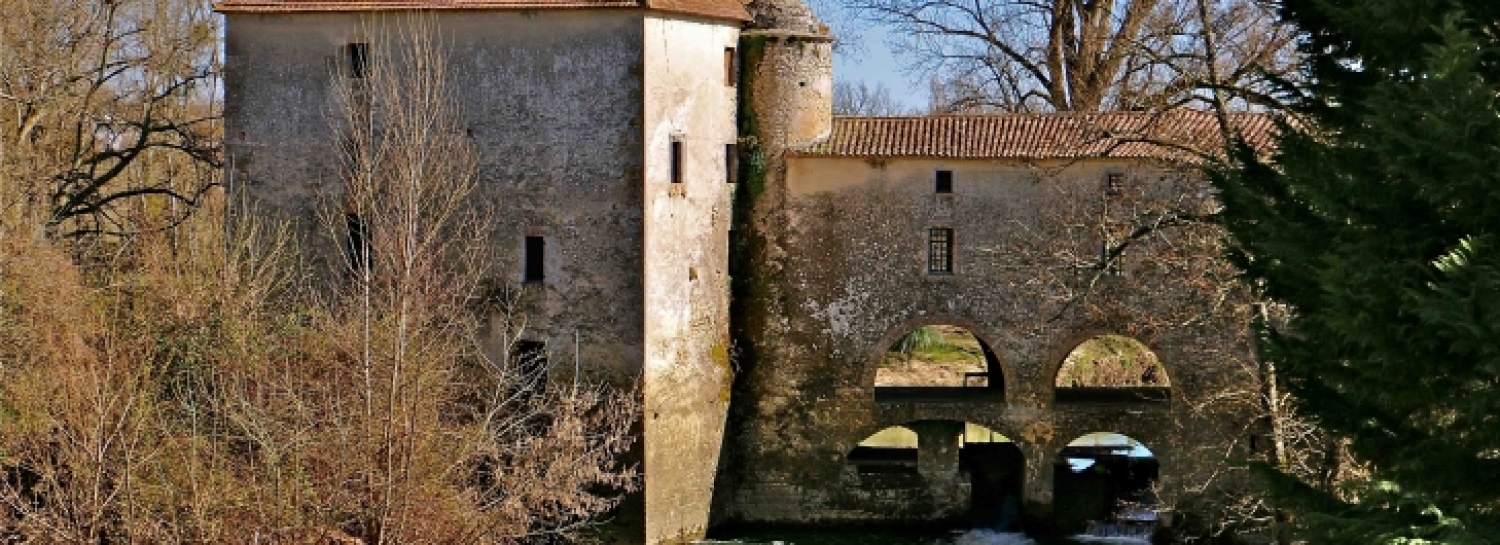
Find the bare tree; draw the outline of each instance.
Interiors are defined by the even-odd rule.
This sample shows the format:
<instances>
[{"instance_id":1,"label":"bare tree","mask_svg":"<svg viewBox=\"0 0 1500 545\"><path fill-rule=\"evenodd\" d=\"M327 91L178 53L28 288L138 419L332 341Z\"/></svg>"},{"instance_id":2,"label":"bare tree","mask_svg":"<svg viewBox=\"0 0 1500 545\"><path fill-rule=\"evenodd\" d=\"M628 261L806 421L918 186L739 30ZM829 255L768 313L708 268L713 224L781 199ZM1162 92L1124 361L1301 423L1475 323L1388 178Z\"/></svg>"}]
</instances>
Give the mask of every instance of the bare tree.
<instances>
[{"instance_id":1,"label":"bare tree","mask_svg":"<svg viewBox=\"0 0 1500 545\"><path fill-rule=\"evenodd\" d=\"M1284 73L1291 69L1293 30L1278 23L1268 8L1253 0L1217 0L1201 5L1194 0L845 0L845 5L871 20L898 29L897 47L915 56L914 64L941 81L945 102L935 110L958 111L1088 111L1168 108L1197 102L1209 107L1213 89L1235 89L1233 105L1246 105L1263 98L1257 91L1259 76L1266 72Z\"/></svg>"},{"instance_id":2,"label":"bare tree","mask_svg":"<svg viewBox=\"0 0 1500 545\"><path fill-rule=\"evenodd\" d=\"M856 83L841 81L834 84L832 102L834 115L843 116L860 116L883 117L910 115L915 113L913 109L903 104L892 96L890 88L881 83L871 86L862 81Z\"/></svg>"},{"instance_id":3,"label":"bare tree","mask_svg":"<svg viewBox=\"0 0 1500 545\"><path fill-rule=\"evenodd\" d=\"M5 16L0 22L0 99L7 107L0 111L0 159L8 176L25 188L27 198L40 204L41 219L53 235L126 234L176 225L197 204L210 186L204 171L217 171L219 150L218 29L207 2L200 0L0 0Z\"/></svg>"},{"instance_id":4,"label":"bare tree","mask_svg":"<svg viewBox=\"0 0 1500 545\"><path fill-rule=\"evenodd\" d=\"M258 224L254 210L208 206L173 229L136 234L126 244L108 245L107 255L74 261L79 244L41 236L46 225L0 215L0 423L0 542L55 543L509 543L555 541L584 531L638 485L636 469L619 458L631 445L639 407L636 394L586 380L557 385L524 358L488 359L478 342L486 320L500 320L514 337L525 318L508 314L519 307L519 290L486 287L488 234L474 197L474 155L455 109L437 29L421 18L372 29L368 77L345 83L335 124L346 137L345 196L331 202L333 255L348 257L340 290L330 295L305 267L288 228ZM50 206L22 200L12 206Z\"/></svg>"}]
</instances>

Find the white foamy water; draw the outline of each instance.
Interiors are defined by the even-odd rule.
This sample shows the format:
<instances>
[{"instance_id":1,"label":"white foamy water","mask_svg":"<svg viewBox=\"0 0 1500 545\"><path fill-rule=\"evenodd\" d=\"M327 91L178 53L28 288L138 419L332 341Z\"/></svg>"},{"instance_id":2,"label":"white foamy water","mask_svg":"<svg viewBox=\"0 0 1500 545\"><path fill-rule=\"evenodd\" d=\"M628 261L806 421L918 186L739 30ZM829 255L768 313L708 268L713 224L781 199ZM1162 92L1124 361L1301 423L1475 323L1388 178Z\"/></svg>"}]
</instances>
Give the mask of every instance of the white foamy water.
<instances>
[{"instance_id":1,"label":"white foamy water","mask_svg":"<svg viewBox=\"0 0 1500 545\"><path fill-rule=\"evenodd\" d=\"M1070 536L1070 539L1082 543L1114 544L1115 545L1150 545L1150 540L1137 537L1103 537L1084 534Z\"/></svg>"},{"instance_id":2,"label":"white foamy water","mask_svg":"<svg viewBox=\"0 0 1500 545\"><path fill-rule=\"evenodd\" d=\"M1036 541L1021 533L1005 533L982 529L970 531L960 536L953 541L953 545L1036 545Z\"/></svg>"}]
</instances>

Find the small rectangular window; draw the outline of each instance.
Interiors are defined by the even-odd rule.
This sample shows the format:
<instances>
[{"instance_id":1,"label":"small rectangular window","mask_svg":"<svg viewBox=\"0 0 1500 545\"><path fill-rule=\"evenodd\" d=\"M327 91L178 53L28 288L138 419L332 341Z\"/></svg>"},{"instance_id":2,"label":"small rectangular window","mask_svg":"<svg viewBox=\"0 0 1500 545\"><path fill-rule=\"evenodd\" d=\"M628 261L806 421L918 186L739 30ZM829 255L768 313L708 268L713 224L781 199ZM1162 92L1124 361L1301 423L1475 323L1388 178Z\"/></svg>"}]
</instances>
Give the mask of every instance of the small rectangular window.
<instances>
[{"instance_id":1,"label":"small rectangular window","mask_svg":"<svg viewBox=\"0 0 1500 545\"><path fill-rule=\"evenodd\" d=\"M544 264L545 242L544 238L540 236L525 236L523 283L541 283L544 279Z\"/></svg>"},{"instance_id":2,"label":"small rectangular window","mask_svg":"<svg viewBox=\"0 0 1500 545\"><path fill-rule=\"evenodd\" d=\"M739 76L738 57L735 47L724 48L725 82L727 86L733 87L737 85Z\"/></svg>"},{"instance_id":3,"label":"small rectangular window","mask_svg":"<svg viewBox=\"0 0 1500 545\"><path fill-rule=\"evenodd\" d=\"M738 148L736 144L725 144L725 171L727 183L737 183L739 166L738 163Z\"/></svg>"},{"instance_id":4,"label":"small rectangular window","mask_svg":"<svg viewBox=\"0 0 1500 545\"><path fill-rule=\"evenodd\" d=\"M369 52L367 43L350 43L345 45L344 52L347 73L350 78L358 79L362 79L366 77L369 65Z\"/></svg>"},{"instance_id":5,"label":"small rectangular window","mask_svg":"<svg viewBox=\"0 0 1500 545\"><path fill-rule=\"evenodd\" d=\"M953 192L953 175L952 171L942 170L936 171L935 186L935 192L941 194L949 194Z\"/></svg>"},{"instance_id":6,"label":"small rectangular window","mask_svg":"<svg viewBox=\"0 0 1500 545\"><path fill-rule=\"evenodd\" d=\"M681 183L683 180L683 169L682 142L677 140L672 140L670 147L670 177L672 183Z\"/></svg>"},{"instance_id":7,"label":"small rectangular window","mask_svg":"<svg viewBox=\"0 0 1500 545\"><path fill-rule=\"evenodd\" d=\"M345 253L350 272L360 276L365 276L371 271L371 257L369 236L367 222L357 213L346 213L345 218L347 234L345 242Z\"/></svg>"},{"instance_id":8,"label":"small rectangular window","mask_svg":"<svg viewBox=\"0 0 1500 545\"><path fill-rule=\"evenodd\" d=\"M928 272L932 274L948 274L953 272L953 232L951 228L936 227L929 230L929 253Z\"/></svg>"},{"instance_id":9,"label":"small rectangular window","mask_svg":"<svg viewBox=\"0 0 1500 545\"><path fill-rule=\"evenodd\" d=\"M1110 173L1106 175L1105 186L1105 193L1109 196L1117 196L1123 193L1125 184L1125 175L1122 173Z\"/></svg>"},{"instance_id":10,"label":"small rectangular window","mask_svg":"<svg viewBox=\"0 0 1500 545\"><path fill-rule=\"evenodd\" d=\"M1118 277L1123 275L1121 264L1124 254L1112 256L1108 243L1101 243L1100 250L1100 259L1101 267L1106 277Z\"/></svg>"}]
</instances>

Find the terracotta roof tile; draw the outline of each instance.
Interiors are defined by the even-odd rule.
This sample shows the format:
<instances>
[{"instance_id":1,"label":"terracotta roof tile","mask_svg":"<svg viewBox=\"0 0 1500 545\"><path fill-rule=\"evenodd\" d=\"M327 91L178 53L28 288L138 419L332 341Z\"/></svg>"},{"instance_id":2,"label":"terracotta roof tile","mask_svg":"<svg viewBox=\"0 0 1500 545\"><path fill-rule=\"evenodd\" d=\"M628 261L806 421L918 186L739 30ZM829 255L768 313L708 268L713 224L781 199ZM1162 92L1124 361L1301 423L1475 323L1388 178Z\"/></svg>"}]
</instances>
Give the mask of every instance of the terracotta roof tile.
<instances>
[{"instance_id":1,"label":"terracotta roof tile","mask_svg":"<svg viewBox=\"0 0 1500 545\"><path fill-rule=\"evenodd\" d=\"M226 13L268 13L433 10L462 9L467 10L508 9L591 9L614 8L644 8L658 11L702 16L710 18L746 21L751 19L740 0L222 0L214 4L215 11Z\"/></svg>"},{"instance_id":2,"label":"terracotta roof tile","mask_svg":"<svg viewBox=\"0 0 1500 545\"><path fill-rule=\"evenodd\" d=\"M921 157L971 159L1021 158L1026 159L1103 157L1136 158L1194 161L1202 158L1194 152L1216 153L1222 138L1214 114L1197 110L1177 110L1163 113L1129 112L1079 114L999 114L914 117L836 117L829 139L793 152L805 156L864 157ZM1255 146L1269 149L1275 128L1272 118L1262 114L1230 114L1230 122Z\"/></svg>"}]
</instances>

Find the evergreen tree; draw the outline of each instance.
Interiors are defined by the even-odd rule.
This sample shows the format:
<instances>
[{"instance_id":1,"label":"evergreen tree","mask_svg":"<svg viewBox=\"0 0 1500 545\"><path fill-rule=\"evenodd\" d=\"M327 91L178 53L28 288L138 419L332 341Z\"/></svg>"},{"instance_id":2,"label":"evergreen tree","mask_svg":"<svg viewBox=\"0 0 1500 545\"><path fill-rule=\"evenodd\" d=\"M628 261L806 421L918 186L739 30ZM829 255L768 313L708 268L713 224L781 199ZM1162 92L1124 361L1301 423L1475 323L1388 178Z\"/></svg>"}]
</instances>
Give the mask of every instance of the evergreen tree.
<instances>
[{"instance_id":1,"label":"evergreen tree","mask_svg":"<svg viewBox=\"0 0 1500 545\"><path fill-rule=\"evenodd\" d=\"M1236 166L1213 176L1223 198L1225 224L1231 235L1231 255L1266 296L1289 305L1294 313L1284 328L1263 327L1263 356L1276 363L1286 385L1329 433L1347 439L1354 455L1372 464L1373 480L1336 494L1283 477L1277 480L1296 530L1311 543L1500 543L1500 103L1500 3L1493 0L1281 0L1281 15L1307 32L1302 44L1307 84L1291 95L1289 110L1299 122L1285 124L1274 156L1262 159L1242 148Z\"/></svg>"}]
</instances>

